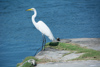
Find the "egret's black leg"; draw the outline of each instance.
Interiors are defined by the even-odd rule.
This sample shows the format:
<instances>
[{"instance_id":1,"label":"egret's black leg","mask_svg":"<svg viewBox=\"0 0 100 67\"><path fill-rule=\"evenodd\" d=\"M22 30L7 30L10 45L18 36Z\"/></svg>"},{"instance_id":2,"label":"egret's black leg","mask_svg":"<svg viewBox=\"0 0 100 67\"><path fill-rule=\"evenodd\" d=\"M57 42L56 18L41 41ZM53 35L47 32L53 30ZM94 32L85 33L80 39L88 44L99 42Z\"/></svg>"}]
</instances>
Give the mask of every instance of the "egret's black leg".
<instances>
[{"instance_id":1,"label":"egret's black leg","mask_svg":"<svg viewBox=\"0 0 100 67\"><path fill-rule=\"evenodd\" d=\"M43 41L42 44L42 51L43 49L44 39L44 35L42 34ZM41 50L41 47L38 49L37 49L36 53L34 54L35 56L40 48Z\"/></svg>"},{"instance_id":2,"label":"egret's black leg","mask_svg":"<svg viewBox=\"0 0 100 67\"><path fill-rule=\"evenodd\" d=\"M42 47L42 51L44 47L44 42L45 36L43 34L42 38L43 37Z\"/></svg>"},{"instance_id":3,"label":"egret's black leg","mask_svg":"<svg viewBox=\"0 0 100 67\"><path fill-rule=\"evenodd\" d=\"M46 42L46 38L45 38L45 35L42 34L43 42L42 42L42 50L44 50L46 48L44 47ZM36 51L35 56L40 48L41 49L41 47L39 48L39 49L37 49L37 51ZM43 49L44 48L44 49Z\"/></svg>"},{"instance_id":4,"label":"egret's black leg","mask_svg":"<svg viewBox=\"0 0 100 67\"><path fill-rule=\"evenodd\" d=\"M46 39L44 35L44 51L45 49Z\"/></svg>"}]
</instances>

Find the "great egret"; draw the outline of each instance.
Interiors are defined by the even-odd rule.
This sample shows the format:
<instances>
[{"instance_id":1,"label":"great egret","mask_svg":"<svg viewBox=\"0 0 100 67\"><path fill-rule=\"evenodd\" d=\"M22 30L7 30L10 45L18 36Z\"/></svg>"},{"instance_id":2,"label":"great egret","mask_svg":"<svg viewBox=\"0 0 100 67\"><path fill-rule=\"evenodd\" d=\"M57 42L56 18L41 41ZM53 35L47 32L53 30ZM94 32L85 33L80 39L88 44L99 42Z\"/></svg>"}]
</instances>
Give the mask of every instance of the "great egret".
<instances>
[{"instance_id":1,"label":"great egret","mask_svg":"<svg viewBox=\"0 0 100 67\"><path fill-rule=\"evenodd\" d=\"M43 36L42 49L43 50L43 47L45 44L46 42L45 34L49 39L52 40L52 41L56 39L54 37L50 29L49 28L43 21L39 21L36 24L35 18L37 14L36 9L35 8L27 9L26 11L34 11L34 15L32 15L32 22L36 28L37 29L42 33L42 36ZM43 44L44 44L44 45ZM44 48L45 49L45 48Z\"/></svg>"}]
</instances>

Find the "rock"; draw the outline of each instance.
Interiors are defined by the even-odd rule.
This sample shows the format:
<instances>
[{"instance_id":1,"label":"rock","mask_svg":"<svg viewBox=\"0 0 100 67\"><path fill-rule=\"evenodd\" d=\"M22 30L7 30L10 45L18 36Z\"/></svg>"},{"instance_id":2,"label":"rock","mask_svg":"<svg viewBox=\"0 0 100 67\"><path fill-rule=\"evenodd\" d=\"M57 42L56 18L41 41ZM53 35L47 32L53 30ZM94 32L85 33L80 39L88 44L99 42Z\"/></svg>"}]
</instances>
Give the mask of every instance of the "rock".
<instances>
[{"instance_id":1,"label":"rock","mask_svg":"<svg viewBox=\"0 0 100 67\"><path fill-rule=\"evenodd\" d=\"M83 61L71 61L63 62L59 62L53 63L55 62L44 63L38 64L38 66L36 67L100 67L100 61L94 60L86 60L88 61L84 60L85 61L81 60Z\"/></svg>"},{"instance_id":2,"label":"rock","mask_svg":"<svg viewBox=\"0 0 100 67\"><path fill-rule=\"evenodd\" d=\"M35 57L39 59L48 59L52 61L56 61L57 62L42 63L38 64L38 66L36 67L100 67L100 61L94 60L88 60L74 61L65 61L68 60L73 59L79 57L81 54L82 56L82 53L76 54L75 52L71 53L70 51L60 50L50 48L46 48L46 50L44 51L39 52ZM100 38L77 38L75 39L60 39L60 41L54 41L57 42L70 43L74 43L80 45L80 46L90 48L96 50L100 50ZM67 54L69 55L64 55Z\"/></svg>"},{"instance_id":3,"label":"rock","mask_svg":"<svg viewBox=\"0 0 100 67\"><path fill-rule=\"evenodd\" d=\"M70 43L74 43L78 44L83 47L87 47L91 49L98 50L100 50L100 38L77 38L73 39L69 39L72 40Z\"/></svg>"},{"instance_id":4,"label":"rock","mask_svg":"<svg viewBox=\"0 0 100 67\"><path fill-rule=\"evenodd\" d=\"M46 50L44 51L39 52L35 57L39 59L47 59L52 61L66 61L71 59L73 59L78 57L83 54L82 53L76 54L76 53L70 53L70 51L65 51L65 50L57 50L57 49L53 49L53 48L46 48ZM65 54L68 54L68 55L65 55ZM70 53L70 54L69 54Z\"/></svg>"}]
</instances>

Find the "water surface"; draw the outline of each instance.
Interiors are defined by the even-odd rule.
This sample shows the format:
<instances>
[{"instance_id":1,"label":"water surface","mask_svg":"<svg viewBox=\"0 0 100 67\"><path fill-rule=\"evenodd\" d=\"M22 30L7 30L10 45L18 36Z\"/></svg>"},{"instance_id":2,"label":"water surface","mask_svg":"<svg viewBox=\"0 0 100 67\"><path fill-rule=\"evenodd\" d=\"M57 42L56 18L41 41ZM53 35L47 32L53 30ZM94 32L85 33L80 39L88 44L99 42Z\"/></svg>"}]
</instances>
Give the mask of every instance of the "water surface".
<instances>
[{"instance_id":1,"label":"water surface","mask_svg":"<svg viewBox=\"0 0 100 67\"><path fill-rule=\"evenodd\" d=\"M24 10L34 7L37 11L36 23L37 22L40 20L41 20L47 24L50 28L55 37L65 38L69 39L70 38L100 38L100 14L100 0L36 0L0 0L0 67L15 67L17 63L22 62L23 59L28 56L34 56L35 53L37 49L41 46L42 42L42 36L40 32L33 26L31 19L32 14L34 14L34 12L28 12ZM47 37L47 42L51 42L50 41Z\"/></svg>"}]
</instances>

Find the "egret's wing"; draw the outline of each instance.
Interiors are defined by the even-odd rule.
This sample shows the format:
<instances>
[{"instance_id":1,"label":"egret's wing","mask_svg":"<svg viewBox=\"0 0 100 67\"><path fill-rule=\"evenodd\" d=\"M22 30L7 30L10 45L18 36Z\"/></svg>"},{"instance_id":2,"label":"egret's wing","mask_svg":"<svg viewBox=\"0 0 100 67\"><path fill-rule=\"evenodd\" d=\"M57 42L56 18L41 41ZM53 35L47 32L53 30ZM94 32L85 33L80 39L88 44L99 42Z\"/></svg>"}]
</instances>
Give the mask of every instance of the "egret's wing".
<instances>
[{"instance_id":1,"label":"egret's wing","mask_svg":"<svg viewBox=\"0 0 100 67\"><path fill-rule=\"evenodd\" d=\"M42 21L40 21L36 24L38 25L38 30L43 34L49 37L50 40L54 40L55 39L51 31L47 25Z\"/></svg>"}]
</instances>

